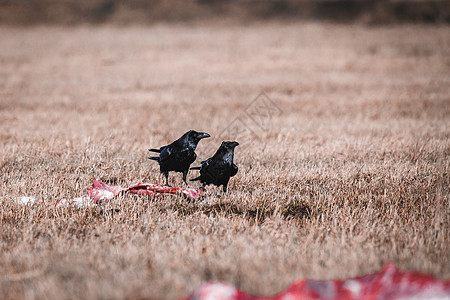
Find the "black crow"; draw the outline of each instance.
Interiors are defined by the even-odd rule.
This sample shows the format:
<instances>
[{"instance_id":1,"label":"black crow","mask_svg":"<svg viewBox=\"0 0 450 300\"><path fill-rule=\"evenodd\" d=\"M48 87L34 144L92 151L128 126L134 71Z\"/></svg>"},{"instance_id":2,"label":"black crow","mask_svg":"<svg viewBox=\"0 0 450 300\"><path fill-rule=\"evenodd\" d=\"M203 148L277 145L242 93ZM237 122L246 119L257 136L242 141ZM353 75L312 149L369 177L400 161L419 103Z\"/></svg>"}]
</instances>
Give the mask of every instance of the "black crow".
<instances>
[{"instance_id":1,"label":"black crow","mask_svg":"<svg viewBox=\"0 0 450 300\"><path fill-rule=\"evenodd\" d=\"M201 163L201 167L191 168L192 169L200 169L200 175L196 178L190 180L193 181L200 181L203 185L203 189L206 185L213 184L217 186L223 185L223 191L226 192L229 179L233 176L237 174L238 168L233 162L234 156L234 148L240 144L238 142L234 142L224 141L214 155L214 156L206 160Z\"/></svg>"},{"instance_id":2,"label":"black crow","mask_svg":"<svg viewBox=\"0 0 450 300\"><path fill-rule=\"evenodd\" d=\"M211 136L207 133L199 132L191 130L172 143L159 149L149 149L149 151L159 153L159 156L155 157L150 157L148 158L159 162L160 170L166 177L166 184L168 187L168 175L170 171L181 172L183 173L183 180L187 186L186 178L191 164L195 161L196 157L195 150L200 140Z\"/></svg>"}]
</instances>

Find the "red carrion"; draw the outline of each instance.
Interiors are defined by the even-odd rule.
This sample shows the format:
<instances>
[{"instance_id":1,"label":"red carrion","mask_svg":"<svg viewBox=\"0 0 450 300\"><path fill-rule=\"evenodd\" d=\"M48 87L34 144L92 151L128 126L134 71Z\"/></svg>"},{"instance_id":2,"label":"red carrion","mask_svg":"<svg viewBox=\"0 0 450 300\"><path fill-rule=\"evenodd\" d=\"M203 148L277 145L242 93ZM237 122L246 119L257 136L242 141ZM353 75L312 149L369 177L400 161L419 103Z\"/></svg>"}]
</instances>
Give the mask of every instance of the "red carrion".
<instances>
[{"instance_id":1,"label":"red carrion","mask_svg":"<svg viewBox=\"0 0 450 300\"><path fill-rule=\"evenodd\" d=\"M185 195L188 199L195 200L201 197L203 192L201 189L189 188L180 188L172 187L151 183L138 183L125 188L118 186L110 186L103 182L99 179L95 179L92 185L85 189L84 196L68 200L64 199L56 202L56 206L71 204L77 207L85 207L95 205L105 200L109 200L122 193L129 193L152 196L171 195L180 194Z\"/></svg>"},{"instance_id":2,"label":"red carrion","mask_svg":"<svg viewBox=\"0 0 450 300\"><path fill-rule=\"evenodd\" d=\"M330 300L354 300L359 299L370 300L381 299L385 300L406 299L424 300L439 299L450 299L450 282L436 278L432 276L412 271L406 272L401 272L392 264L387 264L385 268L380 272L372 274L344 280L326 280L322 281L312 280L303 280L295 282L285 291L277 295L270 297L257 296L246 293L230 285L224 283L216 282L205 283L199 286L186 300L204 300L208 299L223 300L307 300L325 299Z\"/></svg>"}]
</instances>

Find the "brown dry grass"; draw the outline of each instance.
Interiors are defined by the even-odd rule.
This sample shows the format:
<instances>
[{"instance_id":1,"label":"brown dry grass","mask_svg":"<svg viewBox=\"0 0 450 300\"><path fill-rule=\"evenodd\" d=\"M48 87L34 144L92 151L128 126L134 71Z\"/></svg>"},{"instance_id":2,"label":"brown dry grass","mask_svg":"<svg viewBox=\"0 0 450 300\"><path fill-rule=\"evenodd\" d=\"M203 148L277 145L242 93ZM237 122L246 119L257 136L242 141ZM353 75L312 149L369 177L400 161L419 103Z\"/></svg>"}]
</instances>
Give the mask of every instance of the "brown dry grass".
<instances>
[{"instance_id":1,"label":"brown dry grass","mask_svg":"<svg viewBox=\"0 0 450 300\"><path fill-rule=\"evenodd\" d=\"M306 277L317 279L342 278L379 270L385 262L392 261L403 269L415 269L443 277L450 277L449 225L450 145L450 28L407 26L370 28L305 23L292 25L270 24L242 27L159 25L150 27L0 28L0 143L1 171L0 294L2 299L105 299L174 298L187 294L203 280L223 280L252 293L271 294L286 288L293 280ZM209 188L209 204L191 203L182 198L150 199L124 195L98 209L53 208L49 206L23 207L10 200L28 194L47 202L78 196L96 177L125 186L139 181L164 182L155 163L147 160L146 148L165 144L189 129L205 130L215 137L201 142L198 149L199 161L211 154L220 143L220 135L234 117L241 116L245 108L262 90L282 109L282 115L271 119L268 128L237 149L235 159L240 168L224 197L218 189ZM170 177L181 184L181 175Z\"/></svg>"}]
</instances>

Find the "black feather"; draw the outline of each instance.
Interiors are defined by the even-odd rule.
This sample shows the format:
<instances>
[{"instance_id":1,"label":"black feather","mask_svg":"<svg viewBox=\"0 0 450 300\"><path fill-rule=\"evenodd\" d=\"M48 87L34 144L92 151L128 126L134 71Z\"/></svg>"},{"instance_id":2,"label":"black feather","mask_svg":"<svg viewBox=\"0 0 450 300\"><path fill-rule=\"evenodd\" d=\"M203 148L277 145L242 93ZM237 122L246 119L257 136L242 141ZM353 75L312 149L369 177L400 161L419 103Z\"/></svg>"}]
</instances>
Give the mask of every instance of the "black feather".
<instances>
[{"instance_id":1,"label":"black feather","mask_svg":"<svg viewBox=\"0 0 450 300\"><path fill-rule=\"evenodd\" d=\"M195 181L199 180L203 185L203 187L210 184L213 184L217 186L223 186L224 193L226 192L228 183L230 178L236 175L238 168L233 162L234 158L234 148L239 144L236 142L222 142L222 144L214 155L214 156L202 162L202 166L200 168L200 175L190 181Z\"/></svg>"},{"instance_id":2,"label":"black feather","mask_svg":"<svg viewBox=\"0 0 450 300\"><path fill-rule=\"evenodd\" d=\"M149 149L149 151L161 153L158 158L150 157L150 159L158 161L160 166L160 171L166 176L166 185L168 185L168 175L171 171L183 173L183 181L187 184L186 179L190 166L195 160L197 156L196 155L195 150L200 140L204 138L210 137L210 135L206 133L190 130L174 142L166 146L161 147L159 150L155 149Z\"/></svg>"},{"instance_id":3,"label":"black feather","mask_svg":"<svg viewBox=\"0 0 450 300\"><path fill-rule=\"evenodd\" d=\"M201 176L199 176L193 179L190 179L190 181L197 181L201 180Z\"/></svg>"}]
</instances>

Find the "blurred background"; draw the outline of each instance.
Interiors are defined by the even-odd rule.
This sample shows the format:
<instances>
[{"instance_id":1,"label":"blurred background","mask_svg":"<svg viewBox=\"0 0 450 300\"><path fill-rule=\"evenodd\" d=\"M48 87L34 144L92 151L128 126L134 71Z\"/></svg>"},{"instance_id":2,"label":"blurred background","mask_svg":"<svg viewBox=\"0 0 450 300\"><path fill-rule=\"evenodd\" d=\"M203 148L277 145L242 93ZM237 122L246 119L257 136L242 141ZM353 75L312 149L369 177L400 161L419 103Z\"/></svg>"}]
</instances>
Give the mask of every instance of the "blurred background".
<instances>
[{"instance_id":1,"label":"blurred background","mask_svg":"<svg viewBox=\"0 0 450 300\"><path fill-rule=\"evenodd\" d=\"M290 21L303 20L321 20L341 22L359 22L367 24L394 23L399 22L450 23L450 0L386 0L382 1L372 0L227 0L122 0L0 0L0 24L28 25L41 24L74 24L110 22L120 24L166 22L201 22L213 20L239 22L250 22L281 19Z\"/></svg>"}]
</instances>

